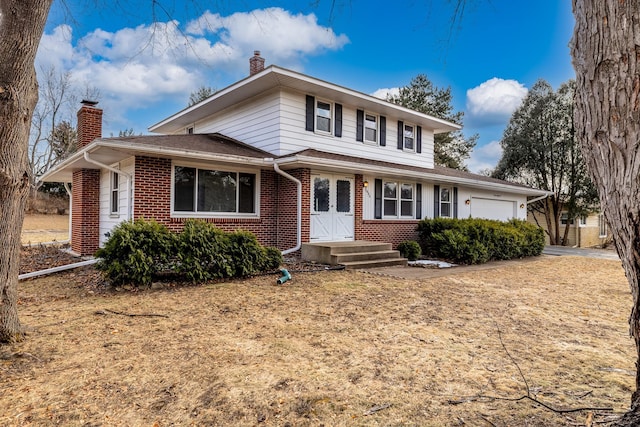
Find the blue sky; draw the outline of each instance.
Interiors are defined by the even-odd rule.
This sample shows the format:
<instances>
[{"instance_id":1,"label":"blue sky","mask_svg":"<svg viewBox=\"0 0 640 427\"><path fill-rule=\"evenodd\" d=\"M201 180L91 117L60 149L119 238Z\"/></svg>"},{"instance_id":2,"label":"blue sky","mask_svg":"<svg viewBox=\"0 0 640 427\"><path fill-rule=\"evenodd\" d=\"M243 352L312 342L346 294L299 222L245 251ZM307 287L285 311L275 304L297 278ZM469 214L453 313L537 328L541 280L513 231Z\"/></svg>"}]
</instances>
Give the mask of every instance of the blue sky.
<instances>
[{"instance_id":1,"label":"blue sky","mask_svg":"<svg viewBox=\"0 0 640 427\"><path fill-rule=\"evenodd\" d=\"M104 109L104 135L108 136L132 127L136 133L145 133L148 126L185 107L191 92L202 86L220 89L248 75L248 58L259 49L267 64L275 64L366 93L378 94L406 85L418 74L423 73L438 87L452 87L454 109L465 112L464 134L479 134L478 144L467 166L473 171L493 167L500 156L499 140L511 114L537 79L546 79L554 88L574 77L568 45L573 27L570 0L541 0L534 2L515 2L511 0L467 0L462 19L453 23L455 0L410 0L404 1L324 0L272 1L255 0L159 1L162 6L152 9L150 0L95 1L79 0L56 0L53 6L37 58L38 70L54 66L58 72L69 72L74 89L81 94L91 87L99 89L100 106ZM71 118L78 104L67 107Z\"/></svg>"}]
</instances>

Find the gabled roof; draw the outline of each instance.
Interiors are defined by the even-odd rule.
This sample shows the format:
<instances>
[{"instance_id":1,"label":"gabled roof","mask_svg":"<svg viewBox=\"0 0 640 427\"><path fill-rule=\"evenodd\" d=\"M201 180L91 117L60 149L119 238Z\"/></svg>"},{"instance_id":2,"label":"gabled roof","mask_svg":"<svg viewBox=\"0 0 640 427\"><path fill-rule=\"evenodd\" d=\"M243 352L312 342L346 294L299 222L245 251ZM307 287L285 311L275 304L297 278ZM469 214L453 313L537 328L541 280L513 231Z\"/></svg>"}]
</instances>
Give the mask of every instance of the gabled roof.
<instances>
[{"instance_id":1,"label":"gabled roof","mask_svg":"<svg viewBox=\"0 0 640 427\"><path fill-rule=\"evenodd\" d=\"M105 165L113 164L135 155L158 157L186 161L214 162L219 164L247 165L271 170L275 161L283 169L291 169L303 167L353 174L358 173L402 179L424 180L438 184L463 185L473 188L538 196L548 192L484 176L439 166L432 168L417 167L324 152L319 150L309 149L276 158L268 152L258 149L236 140L217 133L215 134L182 134L178 135L125 137L97 139L46 173L40 180L48 182L71 182L73 171L83 169L99 169L95 162Z\"/></svg>"},{"instance_id":2,"label":"gabled roof","mask_svg":"<svg viewBox=\"0 0 640 427\"><path fill-rule=\"evenodd\" d=\"M151 135L97 139L62 162L44 174L39 180L47 182L71 182L73 171L83 169L98 169L98 165L85 159L85 153L90 156L91 160L107 165L113 164L135 155L187 160L215 161L221 163L263 165L266 158L272 159L272 154L236 140L217 133L209 134Z\"/></svg>"},{"instance_id":3,"label":"gabled roof","mask_svg":"<svg viewBox=\"0 0 640 427\"><path fill-rule=\"evenodd\" d=\"M277 158L278 163L282 169L288 169L296 167L323 168L329 168L333 171L341 171L345 173L361 173L392 178L424 180L438 184L461 185L473 188L538 196L548 194L549 192L510 182L486 176L440 166L432 168L425 168L343 155L329 153L313 149L306 149L299 152Z\"/></svg>"},{"instance_id":4,"label":"gabled roof","mask_svg":"<svg viewBox=\"0 0 640 427\"><path fill-rule=\"evenodd\" d=\"M369 95L290 70L271 65L260 72L237 82L217 92L208 98L173 115L148 128L152 132L170 134L245 100L278 87L287 88L381 114L399 117L433 129L436 134L461 129L460 125L406 108Z\"/></svg>"}]
</instances>

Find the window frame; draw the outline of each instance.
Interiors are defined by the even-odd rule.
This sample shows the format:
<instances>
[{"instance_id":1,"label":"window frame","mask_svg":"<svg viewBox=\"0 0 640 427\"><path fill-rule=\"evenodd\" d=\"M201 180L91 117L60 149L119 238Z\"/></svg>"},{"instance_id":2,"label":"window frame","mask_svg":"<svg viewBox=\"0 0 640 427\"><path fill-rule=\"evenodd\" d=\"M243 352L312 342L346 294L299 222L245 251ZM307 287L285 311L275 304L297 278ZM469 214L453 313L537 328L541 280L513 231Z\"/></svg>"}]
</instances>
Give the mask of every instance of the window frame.
<instances>
[{"instance_id":1,"label":"window frame","mask_svg":"<svg viewBox=\"0 0 640 427\"><path fill-rule=\"evenodd\" d=\"M314 128L315 132L320 134L334 136L335 118L335 106L333 102L319 98L315 98L314 111ZM318 128L318 117L327 118L319 115L319 103L325 104L329 106L329 129L328 131Z\"/></svg>"},{"instance_id":2,"label":"window frame","mask_svg":"<svg viewBox=\"0 0 640 427\"><path fill-rule=\"evenodd\" d=\"M606 238L608 235L608 227L605 218L604 219L604 214L600 213L599 215L598 213L598 220L599 238Z\"/></svg>"},{"instance_id":3,"label":"window frame","mask_svg":"<svg viewBox=\"0 0 640 427\"><path fill-rule=\"evenodd\" d=\"M416 183L382 179L382 219L415 219L416 209ZM387 197L385 195L386 184L395 184L395 198ZM386 205L385 201L391 201L392 199L395 203L395 214L393 215L387 214L385 209ZM402 204L407 202L411 202L411 213L408 215L402 215ZM403 186L409 186L411 190L411 199L403 198L402 194Z\"/></svg>"},{"instance_id":4,"label":"window frame","mask_svg":"<svg viewBox=\"0 0 640 427\"><path fill-rule=\"evenodd\" d=\"M562 212L560 217L560 221L561 225L565 225L565 227L568 223L570 226L574 225L574 219L569 219L568 214L568 212Z\"/></svg>"},{"instance_id":5,"label":"window frame","mask_svg":"<svg viewBox=\"0 0 640 427\"><path fill-rule=\"evenodd\" d=\"M454 194L453 187L441 186L439 190L439 217L446 218L454 218L453 205L453 200ZM443 215L443 204L448 205L449 215ZM449 201L443 201L443 193L446 189L449 195Z\"/></svg>"},{"instance_id":6,"label":"window frame","mask_svg":"<svg viewBox=\"0 0 640 427\"><path fill-rule=\"evenodd\" d=\"M170 217L175 218L259 218L261 209L260 202L260 191L261 187L260 170L246 168L230 167L228 165L210 164L206 164L190 162L172 162L171 173L170 206ZM239 212L240 196L239 198L240 186L236 184L236 191L235 212L218 212L198 211L198 189L199 171L203 170L208 171L229 172L234 173L236 182L239 182L240 174L250 174L254 176L254 192L253 196L254 212L250 213L244 212ZM175 210L175 179L176 167L195 168L195 174L193 190L193 211L179 211Z\"/></svg>"},{"instance_id":7,"label":"window frame","mask_svg":"<svg viewBox=\"0 0 640 427\"><path fill-rule=\"evenodd\" d=\"M379 145L380 137L380 115L364 111L363 114L363 142L367 144L375 145ZM375 132L375 140L367 139L367 129L373 129L367 126L367 116L372 116L375 120L375 128L373 128Z\"/></svg>"},{"instance_id":8,"label":"window frame","mask_svg":"<svg viewBox=\"0 0 640 427\"><path fill-rule=\"evenodd\" d=\"M110 216L115 217L119 216L120 210L120 203L119 199L120 195L120 174L114 171L110 171L110 203L109 201L110 208Z\"/></svg>"},{"instance_id":9,"label":"window frame","mask_svg":"<svg viewBox=\"0 0 640 427\"><path fill-rule=\"evenodd\" d=\"M403 140L402 143L403 151L416 153L417 135L417 126L411 123L403 122L403 129L402 136ZM412 142L413 140L412 148L407 148L407 137L405 134L407 126L412 128Z\"/></svg>"}]
</instances>

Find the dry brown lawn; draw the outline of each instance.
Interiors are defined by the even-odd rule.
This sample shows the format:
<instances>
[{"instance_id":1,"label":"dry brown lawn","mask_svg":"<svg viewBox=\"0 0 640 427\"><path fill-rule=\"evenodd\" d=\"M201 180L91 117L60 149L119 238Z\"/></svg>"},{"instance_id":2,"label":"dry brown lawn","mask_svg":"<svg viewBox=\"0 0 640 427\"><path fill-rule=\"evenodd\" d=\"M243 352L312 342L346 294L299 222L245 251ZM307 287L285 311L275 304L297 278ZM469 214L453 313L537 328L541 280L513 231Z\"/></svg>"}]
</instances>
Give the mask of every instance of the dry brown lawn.
<instances>
[{"instance_id":1,"label":"dry brown lawn","mask_svg":"<svg viewBox=\"0 0 640 427\"><path fill-rule=\"evenodd\" d=\"M460 269L442 278L405 280L361 272L294 273L294 280L278 287L272 275L237 281L135 292L95 292L79 284L74 272L19 283L21 319L29 332L26 342L0 348L0 425L131 426L460 426L571 426L605 422L626 410L634 382L634 351L627 324L631 296L619 262L569 257L543 257L533 262L514 262L489 270ZM559 415L529 400L509 401L527 394L557 409L613 407L612 411L587 410Z\"/></svg>"},{"instance_id":2,"label":"dry brown lawn","mask_svg":"<svg viewBox=\"0 0 640 427\"><path fill-rule=\"evenodd\" d=\"M58 241L64 241L69 239L69 215L63 215L27 214L25 217L21 237L22 243L27 244Z\"/></svg>"}]
</instances>

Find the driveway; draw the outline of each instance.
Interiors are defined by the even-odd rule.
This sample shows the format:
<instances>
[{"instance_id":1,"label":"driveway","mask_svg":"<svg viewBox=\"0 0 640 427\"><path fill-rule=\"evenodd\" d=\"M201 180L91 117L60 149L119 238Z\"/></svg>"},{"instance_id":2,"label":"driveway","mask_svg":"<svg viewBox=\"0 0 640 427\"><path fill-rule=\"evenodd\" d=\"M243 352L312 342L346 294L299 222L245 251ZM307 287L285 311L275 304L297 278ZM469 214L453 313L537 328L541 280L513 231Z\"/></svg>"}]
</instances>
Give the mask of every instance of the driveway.
<instances>
[{"instance_id":1,"label":"driveway","mask_svg":"<svg viewBox=\"0 0 640 427\"><path fill-rule=\"evenodd\" d=\"M530 257L526 258L505 261L494 261L483 264L466 266L457 266L450 268L431 268L409 267L384 267L365 269L359 269L368 273L405 279L423 279L453 275L461 273L491 269L504 266L515 265L535 261L540 259L540 257ZM595 258L599 259L620 260L617 254L614 250L600 249L593 249L575 248L559 246L546 246L543 251L542 256L575 256Z\"/></svg>"},{"instance_id":2,"label":"driveway","mask_svg":"<svg viewBox=\"0 0 640 427\"><path fill-rule=\"evenodd\" d=\"M544 255L557 256L578 256L602 259L619 260L616 250L602 249L595 249L577 248L562 246L545 246L543 253Z\"/></svg>"}]
</instances>

